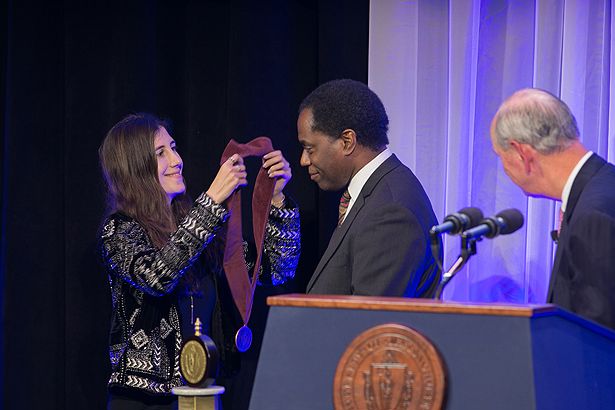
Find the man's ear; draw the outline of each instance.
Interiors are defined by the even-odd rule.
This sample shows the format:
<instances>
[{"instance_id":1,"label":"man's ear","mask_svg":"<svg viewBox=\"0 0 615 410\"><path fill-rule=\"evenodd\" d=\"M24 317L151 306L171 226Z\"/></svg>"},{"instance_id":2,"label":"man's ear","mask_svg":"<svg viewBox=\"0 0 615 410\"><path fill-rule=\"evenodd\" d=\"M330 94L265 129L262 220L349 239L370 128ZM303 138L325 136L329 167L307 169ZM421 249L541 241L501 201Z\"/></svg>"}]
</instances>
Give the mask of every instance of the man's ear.
<instances>
[{"instance_id":1,"label":"man's ear","mask_svg":"<svg viewBox=\"0 0 615 410\"><path fill-rule=\"evenodd\" d=\"M516 154L523 163L524 169L526 174L530 174L535 165L536 157L536 151L533 147L528 144L521 143L513 140L509 142L513 150L514 149Z\"/></svg>"},{"instance_id":2,"label":"man's ear","mask_svg":"<svg viewBox=\"0 0 615 410\"><path fill-rule=\"evenodd\" d=\"M357 145L357 137L355 131L351 129L345 129L341 134L340 139L342 140L342 144L343 148L342 148L344 155L349 155L353 153Z\"/></svg>"}]
</instances>

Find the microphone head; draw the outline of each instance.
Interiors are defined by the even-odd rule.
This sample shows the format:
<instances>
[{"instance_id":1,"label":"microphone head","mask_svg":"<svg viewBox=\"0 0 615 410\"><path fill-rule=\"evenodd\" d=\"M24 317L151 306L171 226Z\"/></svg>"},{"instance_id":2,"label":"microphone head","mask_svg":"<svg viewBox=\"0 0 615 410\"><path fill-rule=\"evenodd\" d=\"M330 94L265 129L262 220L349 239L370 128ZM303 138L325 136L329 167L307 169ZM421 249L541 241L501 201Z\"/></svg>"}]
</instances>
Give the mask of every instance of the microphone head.
<instances>
[{"instance_id":1,"label":"microphone head","mask_svg":"<svg viewBox=\"0 0 615 410\"><path fill-rule=\"evenodd\" d=\"M521 212L516 209L512 208L501 211L495 216L504 220L505 226L501 228L499 234L508 234L512 233L516 231L522 227L524 222L524 218Z\"/></svg>"},{"instance_id":2,"label":"microphone head","mask_svg":"<svg viewBox=\"0 0 615 410\"><path fill-rule=\"evenodd\" d=\"M467 207L458 211L458 213L466 215L469 220L464 228L466 230L474 227L478 225L483 219L483 212L479 208L473 207Z\"/></svg>"},{"instance_id":3,"label":"microphone head","mask_svg":"<svg viewBox=\"0 0 615 410\"><path fill-rule=\"evenodd\" d=\"M455 213L449 215L445 218L443 222L444 224L448 223L453 225L447 231L450 235L458 234L479 224L483 217L482 211L480 209L472 207L468 207L462 209Z\"/></svg>"}]
</instances>

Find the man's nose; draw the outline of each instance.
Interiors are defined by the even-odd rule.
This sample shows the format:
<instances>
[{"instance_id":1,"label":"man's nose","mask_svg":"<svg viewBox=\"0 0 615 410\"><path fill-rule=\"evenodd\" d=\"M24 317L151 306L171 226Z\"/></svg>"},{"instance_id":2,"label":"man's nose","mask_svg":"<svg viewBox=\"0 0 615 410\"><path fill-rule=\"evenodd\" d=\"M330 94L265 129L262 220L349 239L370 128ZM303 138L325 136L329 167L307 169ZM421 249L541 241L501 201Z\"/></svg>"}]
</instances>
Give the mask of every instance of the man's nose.
<instances>
[{"instance_id":1,"label":"man's nose","mask_svg":"<svg viewBox=\"0 0 615 410\"><path fill-rule=\"evenodd\" d=\"M310 164L309 158L305 150L303 150L300 159L300 165L304 167L309 166Z\"/></svg>"}]
</instances>

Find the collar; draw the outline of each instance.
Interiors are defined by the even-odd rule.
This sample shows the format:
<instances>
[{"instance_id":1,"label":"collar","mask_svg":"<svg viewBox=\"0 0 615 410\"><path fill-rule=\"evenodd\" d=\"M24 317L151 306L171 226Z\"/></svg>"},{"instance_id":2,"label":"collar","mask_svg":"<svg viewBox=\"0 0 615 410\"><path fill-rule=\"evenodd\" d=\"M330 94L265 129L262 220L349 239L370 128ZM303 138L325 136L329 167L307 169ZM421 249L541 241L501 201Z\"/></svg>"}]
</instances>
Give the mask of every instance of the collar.
<instances>
[{"instance_id":1,"label":"collar","mask_svg":"<svg viewBox=\"0 0 615 410\"><path fill-rule=\"evenodd\" d=\"M386 160L392 155L392 151L387 147L380 153L357 172L352 178L347 188L351 198L345 215L348 215L356 199L369 178L378 168Z\"/></svg>"},{"instance_id":2,"label":"collar","mask_svg":"<svg viewBox=\"0 0 615 410\"><path fill-rule=\"evenodd\" d=\"M583 166L591 156L593 153L592 151L588 151L579 161L573 169L566 182L563 189L562 196L562 203L561 208L562 212L565 212L568 201L573 183L577 176Z\"/></svg>"}]
</instances>

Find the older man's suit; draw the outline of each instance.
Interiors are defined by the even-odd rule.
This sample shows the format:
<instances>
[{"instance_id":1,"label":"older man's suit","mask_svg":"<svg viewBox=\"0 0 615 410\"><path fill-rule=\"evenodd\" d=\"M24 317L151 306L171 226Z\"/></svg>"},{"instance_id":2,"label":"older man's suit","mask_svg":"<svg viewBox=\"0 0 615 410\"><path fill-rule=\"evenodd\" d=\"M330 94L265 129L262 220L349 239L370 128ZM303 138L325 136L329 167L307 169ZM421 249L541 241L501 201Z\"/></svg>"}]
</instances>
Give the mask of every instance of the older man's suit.
<instances>
[{"instance_id":1,"label":"older man's suit","mask_svg":"<svg viewBox=\"0 0 615 410\"><path fill-rule=\"evenodd\" d=\"M615 329L615 167L594 154L583 166L573 182L562 224L549 288L548 301L556 304L575 313L609 327Z\"/></svg>"},{"instance_id":2,"label":"older man's suit","mask_svg":"<svg viewBox=\"0 0 615 410\"><path fill-rule=\"evenodd\" d=\"M342 224L336 228L324 253L307 287L307 292L315 294L371 295L423 297L433 296L439 277L439 272L430 251L428 231L437 221L429 200L421 184L411 171L392 155L370 176Z\"/></svg>"}]
</instances>

